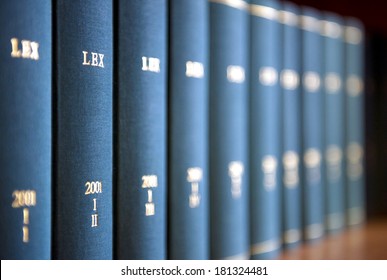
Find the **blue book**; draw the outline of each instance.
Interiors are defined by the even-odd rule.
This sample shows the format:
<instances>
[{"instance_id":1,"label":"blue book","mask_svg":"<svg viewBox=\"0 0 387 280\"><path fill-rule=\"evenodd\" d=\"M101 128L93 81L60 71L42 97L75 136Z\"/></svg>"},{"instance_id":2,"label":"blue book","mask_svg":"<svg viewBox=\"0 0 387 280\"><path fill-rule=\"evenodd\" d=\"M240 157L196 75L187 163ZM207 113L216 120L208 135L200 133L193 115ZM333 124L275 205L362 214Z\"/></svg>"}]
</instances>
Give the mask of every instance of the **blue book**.
<instances>
[{"instance_id":1,"label":"blue book","mask_svg":"<svg viewBox=\"0 0 387 280\"><path fill-rule=\"evenodd\" d=\"M116 139L117 193L116 218L115 257L119 259L166 259L166 230L167 226L166 215L166 154L167 118L166 114L167 92L167 0L146 0L124 1L119 0L116 12L118 19L116 38L118 40L116 60L117 88L117 127Z\"/></svg>"},{"instance_id":2,"label":"blue book","mask_svg":"<svg viewBox=\"0 0 387 280\"><path fill-rule=\"evenodd\" d=\"M51 124L51 65L52 61L51 16L51 1L30 1L23 0L19 1L0 1L0 141L0 259L49 259L51 255L51 169L52 165Z\"/></svg>"},{"instance_id":3,"label":"blue book","mask_svg":"<svg viewBox=\"0 0 387 280\"><path fill-rule=\"evenodd\" d=\"M207 259L209 255L209 232L208 221L209 217L208 200L208 182L208 104L209 100L207 82L208 71L207 67L208 47L208 0L170 0L170 36L169 101L169 207L169 259Z\"/></svg>"},{"instance_id":4,"label":"blue book","mask_svg":"<svg viewBox=\"0 0 387 280\"><path fill-rule=\"evenodd\" d=\"M56 86L55 114L56 118L55 126L54 197L53 201L54 217L53 258L58 259L112 259L112 140L112 103L113 99L112 88L113 59L112 36L112 1L96 0L70 1L60 0L55 2L54 17L56 44L54 66Z\"/></svg>"},{"instance_id":5,"label":"blue book","mask_svg":"<svg viewBox=\"0 0 387 280\"><path fill-rule=\"evenodd\" d=\"M300 82L301 60L301 32L298 23L300 9L295 5L289 2L284 2L280 16L280 20L283 25L282 29L283 43L283 64L280 76L280 81L283 97L282 102L283 118L282 131L283 135L282 150L282 221L283 243L286 248L294 248L300 243L302 235L301 218L301 186L300 181L301 155L301 93Z\"/></svg>"},{"instance_id":6,"label":"blue book","mask_svg":"<svg viewBox=\"0 0 387 280\"><path fill-rule=\"evenodd\" d=\"M345 143L346 147L346 178L347 182L346 189L346 202L347 224L351 226L361 224L365 219L365 188L364 165L364 81L364 29L362 24L359 20L352 18L346 19L345 36L345 85L345 101L346 111L345 115L346 127Z\"/></svg>"},{"instance_id":7,"label":"blue book","mask_svg":"<svg viewBox=\"0 0 387 280\"><path fill-rule=\"evenodd\" d=\"M248 52L249 22L248 3L244 1L210 0L210 93L210 165L210 207L211 259L246 259L250 257L249 251L248 188L248 81Z\"/></svg>"},{"instance_id":8,"label":"blue book","mask_svg":"<svg viewBox=\"0 0 387 280\"><path fill-rule=\"evenodd\" d=\"M322 80L321 82L323 52L320 19L320 14L317 10L308 7L304 7L301 14L300 23L302 30L301 50L302 54L301 60L302 66L302 143L303 155L302 166L303 220L304 239L307 241L317 240L323 236L324 232L324 193L322 153L323 153L323 101Z\"/></svg>"},{"instance_id":9,"label":"blue book","mask_svg":"<svg viewBox=\"0 0 387 280\"><path fill-rule=\"evenodd\" d=\"M275 258L278 254L282 243L280 206L281 180L279 175L281 156L281 91L279 83L279 72L282 67L282 58L281 26L279 20L279 14L280 2L273 0L253 0L251 6L251 13L250 78L251 87L250 94L250 194L251 255L253 259L262 259Z\"/></svg>"},{"instance_id":10,"label":"blue book","mask_svg":"<svg viewBox=\"0 0 387 280\"><path fill-rule=\"evenodd\" d=\"M345 130L344 107L344 86L343 82L344 78L344 52L343 29L343 21L341 17L332 13L326 13L321 23L321 27L323 38L323 62L323 67L324 89L323 93L324 103L324 143L325 199L325 226L327 231L332 232L336 232L343 228L345 224L345 213L344 209L345 205L344 197L345 183L344 163L343 156Z\"/></svg>"}]
</instances>

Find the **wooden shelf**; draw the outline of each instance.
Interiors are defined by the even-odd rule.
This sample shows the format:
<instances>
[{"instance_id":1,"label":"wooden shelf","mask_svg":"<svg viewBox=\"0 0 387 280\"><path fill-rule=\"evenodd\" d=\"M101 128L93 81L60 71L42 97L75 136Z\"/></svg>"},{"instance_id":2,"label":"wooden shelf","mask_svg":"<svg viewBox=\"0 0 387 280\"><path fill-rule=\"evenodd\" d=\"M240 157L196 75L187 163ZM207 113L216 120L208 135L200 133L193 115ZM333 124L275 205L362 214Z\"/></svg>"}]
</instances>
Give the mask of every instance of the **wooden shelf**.
<instances>
[{"instance_id":1,"label":"wooden shelf","mask_svg":"<svg viewBox=\"0 0 387 280\"><path fill-rule=\"evenodd\" d=\"M306 243L297 248L285 250L279 258L283 260L356 260L374 260L379 259L387 260L387 218L372 219L363 225L356 227L347 229L341 232L328 235L323 239L314 243Z\"/></svg>"}]
</instances>

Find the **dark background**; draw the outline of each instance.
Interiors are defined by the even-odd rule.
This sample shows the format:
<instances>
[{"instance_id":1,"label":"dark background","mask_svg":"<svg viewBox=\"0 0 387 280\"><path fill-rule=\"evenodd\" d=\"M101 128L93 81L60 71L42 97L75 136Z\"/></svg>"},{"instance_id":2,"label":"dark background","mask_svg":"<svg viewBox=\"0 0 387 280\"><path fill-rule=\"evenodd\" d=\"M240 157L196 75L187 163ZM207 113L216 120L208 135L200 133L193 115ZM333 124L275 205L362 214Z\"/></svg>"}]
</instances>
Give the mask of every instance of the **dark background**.
<instances>
[{"instance_id":1,"label":"dark background","mask_svg":"<svg viewBox=\"0 0 387 280\"><path fill-rule=\"evenodd\" d=\"M384 215L387 215L387 1L377 0L360 1L348 0L326 0L322 1L304 0L296 0L291 2L301 5L310 6L320 10L334 12L344 16L356 17L362 21L365 27L366 36L365 47L365 119L365 161L366 179L367 213L368 218Z\"/></svg>"}]
</instances>

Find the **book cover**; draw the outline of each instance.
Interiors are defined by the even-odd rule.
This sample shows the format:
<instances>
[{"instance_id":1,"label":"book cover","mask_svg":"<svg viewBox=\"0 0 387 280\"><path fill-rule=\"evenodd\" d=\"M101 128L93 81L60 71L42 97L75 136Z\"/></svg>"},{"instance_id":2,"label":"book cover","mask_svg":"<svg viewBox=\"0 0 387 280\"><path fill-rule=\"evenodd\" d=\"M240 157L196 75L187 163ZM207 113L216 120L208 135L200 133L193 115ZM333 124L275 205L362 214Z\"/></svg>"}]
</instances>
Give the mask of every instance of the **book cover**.
<instances>
[{"instance_id":1,"label":"book cover","mask_svg":"<svg viewBox=\"0 0 387 280\"><path fill-rule=\"evenodd\" d=\"M281 232L280 183L281 139L281 93L279 81L279 72L282 68L281 41L281 26L279 20L279 14L280 5L279 1L269 0L253 0L251 4L251 33L250 56L250 157L250 217L251 255L253 259L260 259L275 258L278 254L281 244Z\"/></svg>"},{"instance_id":2,"label":"book cover","mask_svg":"<svg viewBox=\"0 0 387 280\"><path fill-rule=\"evenodd\" d=\"M302 235L301 218L301 194L300 173L302 156L301 149L301 93L300 82L301 60L301 32L298 24L300 9L295 5L289 2L284 2L280 16L280 20L282 24L283 48L283 61L282 70L280 74L280 83L282 91L282 106L283 116L282 131L283 135L282 144L282 157L281 161L282 165L282 219L283 243L286 248L294 248L300 243Z\"/></svg>"},{"instance_id":3,"label":"book cover","mask_svg":"<svg viewBox=\"0 0 387 280\"><path fill-rule=\"evenodd\" d=\"M364 162L364 66L364 28L362 24L359 20L352 18L347 18L345 24L345 32L344 36L345 42L345 100L346 112L345 116L346 128L345 140L346 178L346 212L347 224L351 226L361 224L365 219L365 185Z\"/></svg>"},{"instance_id":4,"label":"book cover","mask_svg":"<svg viewBox=\"0 0 387 280\"><path fill-rule=\"evenodd\" d=\"M0 137L0 259L51 259L51 202L52 132L51 81L52 45L51 2L47 1L0 1Z\"/></svg>"},{"instance_id":5,"label":"book cover","mask_svg":"<svg viewBox=\"0 0 387 280\"><path fill-rule=\"evenodd\" d=\"M119 1L115 13L118 22L116 33L117 47L115 71L117 81L116 92L116 125L115 150L116 180L117 184L115 216L116 231L115 254L118 259L166 259L167 228L166 205L166 174L167 96L167 0L137 0L135 1Z\"/></svg>"},{"instance_id":6,"label":"book cover","mask_svg":"<svg viewBox=\"0 0 387 280\"><path fill-rule=\"evenodd\" d=\"M209 93L210 103L210 181L209 185L210 193L210 205L211 259L245 259L249 258L248 181L248 96L249 22L248 1L238 1L210 0L210 89Z\"/></svg>"},{"instance_id":7,"label":"book cover","mask_svg":"<svg viewBox=\"0 0 387 280\"><path fill-rule=\"evenodd\" d=\"M324 103L321 77L323 69L323 52L320 20L321 16L318 10L303 6L300 18L300 25L302 29L301 49L302 53L301 61L302 65L302 134L302 148L303 152L302 165L302 194L303 206L302 210L303 214L303 236L306 241L311 241L320 239L323 235L325 230L324 223L324 206L323 157L323 146L324 140L323 129L324 125L323 118Z\"/></svg>"},{"instance_id":8,"label":"book cover","mask_svg":"<svg viewBox=\"0 0 387 280\"><path fill-rule=\"evenodd\" d=\"M54 70L55 88L55 100L54 173L55 178L53 192L54 224L53 251L55 259L112 259L112 192L112 167L113 89L113 66L112 1L97 0L71 1L58 0L54 2L55 46Z\"/></svg>"},{"instance_id":9,"label":"book cover","mask_svg":"<svg viewBox=\"0 0 387 280\"><path fill-rule=\"evenodd\" d=\"M209 259L209 242L208 171L208 125L209 121L208 106L209 101L208 88L208 53L209 49L208 36L209 27L208 20L208 0L171 0L170 4L169 25L169 107L168 111L169 133L169 138L168 142L169 152L168 166L169 170L169 223L168 228L169 232L168 241L169 259Z\"/></svg>"},{"instance_id":10,"label":"book cover","mask_svg":"<svg viewBox=\"0 0 387 280\"><path fill-rule=\"evenodd\" d=\"M344 97L344 61L343 21L340 16L332 13L325 13L321 24L323 39L323 46L324 50L323 59L323 68L324 88L323 92L324 98L324 144L325 186L325 226L327 231L332 232L338 231L344 227L345 223L345 205L344 196L345 182L344 163L344 144L345 128Z\"/></svg>"}]
</instances>

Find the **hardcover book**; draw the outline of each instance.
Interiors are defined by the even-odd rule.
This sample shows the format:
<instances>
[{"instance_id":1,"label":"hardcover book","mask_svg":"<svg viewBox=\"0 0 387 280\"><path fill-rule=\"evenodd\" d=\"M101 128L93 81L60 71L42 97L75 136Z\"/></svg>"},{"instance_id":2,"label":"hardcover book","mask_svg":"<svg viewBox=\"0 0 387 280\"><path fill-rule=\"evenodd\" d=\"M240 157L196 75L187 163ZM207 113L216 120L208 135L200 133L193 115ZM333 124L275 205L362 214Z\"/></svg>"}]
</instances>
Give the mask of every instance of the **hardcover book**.
<instances>
[{"instance_id":1,"label":"hardcover book","mask_svg":"<svg viewBox=\"0 0 387 280\"><path fill-rule=\"evenodd\" d=\"M280 74L280 82L282 90L282 104L283 118L282 131L283 135L282 150L282 157L281 161L282 165L282 219L283 243L286 248L296 247L300 243L302 235L301 226L301 193L300 174L302 154L301 151L301 94L300 82L301 60L301 32L298 23L300 10L297 6L289 2L284 2L280 16L280 20L282 24L283 48L283 61L282 70Z\"/></svg>"},{"instance_id":2,"label":"hardcover book","mask_svg":"<svg viewBox=\"0 0 387 280\"><path fill-rule=\"evenodd\" d=\"M170 5L169 26L170 34L169 47L169 60L170 64L169 73L169 150L169 236L168 240L169 258L174 259L209 259L209 229L208 222L209 218L208 195L208 104L209 101L207 78L209 70L207 61L209 48L208 41L208 0L171 0Z\"/></svg>"},{"instance_id":3,"label":"hardcover book","mask_svg":"<svg viewBox=\"0 0 387 280\"><path fill-rule=\"evenodd\" d=\"M253 259L264 259L276 257L281 246L280 181L281 142L281 92L279 82L279 72L282 67L281 44L281 26L279 20L280 2L273 0L253 0L250 9L251 14L250 77L250 178L250 216L251 254Z\"/></svg>"},{"instance_id":4,"label":"hardcover book","mask_svg":"<svg viewBox=\"0 0 387 280\"><path fill-rule=\"evenodd\" d=\"M365 219L365 185L364 162L364 72L364 28L361 22L353 18L347 18L345 25L345 32L344 36L345 40L345 98L346 114L345 118L346 124L345 146L346 164L346 178L347 182L346 189L346 198L347 224L351 226L361 224Z\"/></svg>"},{"instance_id":5,"label":"hardcover book","mask_svg":"<svg viewBox=\"0 0 387 280\"><path fill-rule=\"evenodd\" d=\"M249 259L248 182L248 92L249 24L248 1L239 1L210 0L210 93L210 182L209 186L210 192L210 205L211 259Z\"/></svg>"},{"instance_id":6,"label":"hardcover book","mask_svg":"<svg viewBox=\"0 0 387 280\"><path fill-rule=\"evenodd\" d=\"M52 135L51 122L52 118L51 79L52 48L51 29L51 1L30 1L23 0L19 1L0 1L0 141L0 259L51 259L51 199Z\"/></svg>"},{"instance_id":7,"label":"hardcover book","mask_svg":"<svg viewBox=\"0 0 387 280\"><path fill-rule=\"evenodd\" d=\"M113 90L113 72L112 1L97 0L71 1L58 0L54 2L55 49L54 68L56 86L55 91L55 134L54 143L55 147L54 170L54 230L53 247L55 259L112 259L112 239L113 235L112 222L112 164Z\"/></svg>"},{"instance_id":8,"label":"hardcover book","mask_svg":"<svg viewBox=\"0 0 387 280\"><path fill-rule=\"evenodd\" d=\"M116 149L115 149L117 173L116 212L116 239L115 250L117 259L166 259L166 231L167 227L166 206L166 145L167 123L166 109L167 93L167 0L146 0L124 1L119 0L115 15L118 21L116 57L117 101L116 127L117 131L115 139Z\"/></svg>"},{"instance_id":9,"label":"hardcover book","mask_svg":"<svg viewBox=\"0 0 387 280\"><path fill-rule=\"evenodd\" d=\"M345 180L344 165L344 138L345 134L344 93L344 59L343 22L341 17L335 14L330 13L326 13L321 23L324 44L324 63L323 67L324 89L324 104L325 108L324 113L324 147L325 181L326 185L325 192L325 225L327 230L332 232L337 231L343 228L345 223L345 213L344 208L345 204L344 197Z\"/></svg>"},{"instance_id":10,"label":"hardcover book","mask_svg":"<svg viewBox=\"0 0 387 280\"><path fill-rule=\"evenodd\" d=\"M301 60L302 66L302 145L303 152L302 165L303 180L302 181L303 209L303 220L304 240L309 241L316 240L322 237L324 233L324 206L323 159L323 130L324 126L323 119L323 109L324 111L322 84L321 78L323 67L322 61L323 55L320 14L317 10L308 7L304 7L301 12L300 23L302 30L301 50L302 54Z\"/></svg>"}]
</instances>

